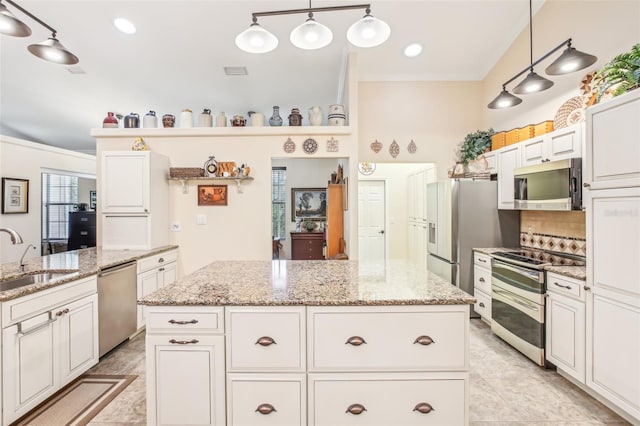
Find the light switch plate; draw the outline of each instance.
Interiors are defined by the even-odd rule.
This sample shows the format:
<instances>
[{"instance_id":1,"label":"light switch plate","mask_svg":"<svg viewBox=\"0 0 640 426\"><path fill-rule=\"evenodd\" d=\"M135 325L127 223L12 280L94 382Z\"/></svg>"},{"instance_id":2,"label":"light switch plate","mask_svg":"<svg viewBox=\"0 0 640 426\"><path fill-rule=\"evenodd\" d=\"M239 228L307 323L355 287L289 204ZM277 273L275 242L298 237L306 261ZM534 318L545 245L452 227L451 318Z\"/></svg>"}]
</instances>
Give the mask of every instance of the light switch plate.
<instances>
[{"instance_id":1,"label":"light switch plate","mask_svg":"<svg viewBox=\"0 0 640 426\"><path fill-rule=\"evenodd\" d=\"M198 214L197 217L197 224L200 225L205 225L207 222L207 216L203 214Z\"/></svg>"},{"instance_id":2,"label":"light switch plate","mask_svg":"<svg viewBox=\"0 0 640 426\"><path fill-rule=\"evenodd\" d=\"M172 222L171 225L171 231L172 231L176 232L181 230L181 226L180 222Z\"/></svg>"}]
</instances>

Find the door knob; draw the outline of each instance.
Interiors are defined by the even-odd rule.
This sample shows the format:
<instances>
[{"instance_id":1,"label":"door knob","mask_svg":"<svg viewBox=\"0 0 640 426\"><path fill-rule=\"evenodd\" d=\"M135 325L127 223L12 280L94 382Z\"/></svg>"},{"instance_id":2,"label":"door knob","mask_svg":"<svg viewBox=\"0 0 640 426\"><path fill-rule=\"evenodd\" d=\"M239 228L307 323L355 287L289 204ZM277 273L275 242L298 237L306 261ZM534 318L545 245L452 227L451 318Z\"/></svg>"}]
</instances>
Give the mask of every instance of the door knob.
<instances>
[{"instance_id":1,"label":"door knob","mask_svg":"<svg viewBox=\"0 0 640 426\"><path fill-rule=\"evenodd\" d=\"M385 232L384 230L381 230L377 233L382 234L386 233Z\"/></svg>"}]
</instances>

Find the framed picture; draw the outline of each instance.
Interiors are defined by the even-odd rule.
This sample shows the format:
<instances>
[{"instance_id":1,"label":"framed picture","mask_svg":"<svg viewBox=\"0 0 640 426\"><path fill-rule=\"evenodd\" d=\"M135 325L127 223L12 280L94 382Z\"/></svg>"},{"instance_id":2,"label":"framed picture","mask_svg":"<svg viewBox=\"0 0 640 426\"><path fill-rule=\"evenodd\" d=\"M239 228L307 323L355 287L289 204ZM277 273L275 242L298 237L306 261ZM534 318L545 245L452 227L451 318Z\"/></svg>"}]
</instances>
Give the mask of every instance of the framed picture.
<instances>
[{"instance_id":1,"label":"framed picture","mask_svg":"<svg viewBox=\"0 0 640 426\"><path fill-rule=\"evenodd\" d=\"M95 210L97 206L97 193L95 190L91 190L90 193L90 208L93 210Z\"/></svg>"},{"instance_id":2,"label":"framed picture","mask_svg":"<svg viewBox=\"0 0 640 426\"><path fill-rule=\"evenodd\" d=\"M2 178L2 214L23 213L28 213L28 199L29 181L26 179Z\"/></svg>"},{"instance_id":3,"label":"framed picture","mask_svg":"<svg viewBox=\"0 0 640 426\"><path fill-rule=\"evenodd\" d=\"M203 206L227 206L227 200L228 190L227 185L198 185L198 205Z\"/></svg>"},{"instance_id":4,"label":"framed picture","mask_svg":"<svg viewBox=\"0 0 640 426\"><path fill-rule=\"evenodd\" d=\"M326 195L327 197L326 188L291 188L291 221L295 221L297 217L307 220L313 220L322 221L326 220Z\"/></svg>"}]
</instances>

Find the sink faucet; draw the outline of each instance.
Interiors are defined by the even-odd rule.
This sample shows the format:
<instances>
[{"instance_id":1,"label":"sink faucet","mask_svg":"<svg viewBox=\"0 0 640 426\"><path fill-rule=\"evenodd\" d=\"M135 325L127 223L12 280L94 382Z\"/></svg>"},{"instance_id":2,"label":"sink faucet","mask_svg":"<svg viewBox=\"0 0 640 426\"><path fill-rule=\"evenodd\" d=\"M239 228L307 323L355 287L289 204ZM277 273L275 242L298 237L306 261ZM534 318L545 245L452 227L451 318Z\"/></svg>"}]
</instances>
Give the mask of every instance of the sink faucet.
<instances>
[{"instance_id":1,"label":"sink faucet","mask_svg":"<svg viewBox=\"0 0 640 426\"><path fill-rule=\"evenodd\" d=\"M33 248L35 251L36 247L34 245L30 244L29 244L25 250L20 260L19 270L20 272L24 272L25 267L24 262L24 258L27 253L29 249L29 248Z\"/></svg>"},{"instance_id":2,"label":"sink faucet","mask_svg":"<svg viewBox=\"0 0 640 426\"><path fill-rule=\"evenodd\" d=\"M8 228L0 228L0 231L8 233L10 235L11 241L14 245L17 244L22 244L23 242L22 238L21 237L18 233L18 232L12 229L7 227Z\"/></svg>"}]
</instances>

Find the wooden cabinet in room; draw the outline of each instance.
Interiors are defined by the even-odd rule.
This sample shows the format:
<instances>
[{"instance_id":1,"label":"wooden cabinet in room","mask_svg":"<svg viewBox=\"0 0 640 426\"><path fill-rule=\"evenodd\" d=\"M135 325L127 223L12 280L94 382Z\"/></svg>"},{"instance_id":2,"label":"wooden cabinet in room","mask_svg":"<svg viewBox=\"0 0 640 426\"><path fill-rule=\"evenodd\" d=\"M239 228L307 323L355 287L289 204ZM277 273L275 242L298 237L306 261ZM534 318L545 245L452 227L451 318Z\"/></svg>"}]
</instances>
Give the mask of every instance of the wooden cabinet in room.
<instances>
[{"instance_id":1,"label":"wooden cabinet in room","mask_svg":"<svg viewBox=\"0 0 640 426\"><path fill-rule=\"evenodd\" d=\"M77 211L75 212L69 212L69 235L67 247L70 250L92 247L96 246L96 213L87 211Z\"/></svg>"},{"instance_id":2,"label":"wooden cabinet in room","mask_svg":"<svg viewBox=\"0 0 640 426\"><path fill-rule=\"evenodd\" d=\"M326 233L327 245L327 258L330 258L342 252L340 245L343 239L344 227L343 197L344 185L340 184L329 184L327 188L327 229Z\"/></svg>"},{"instance_id":3,"label":"wooden cabinet in room","mask_svg":"<svg viewBox=\"0 0 640 426\"><path fill-rule=\"evenodd\" d=\"M290 232L291 238L291 260L319 260L324 259L323 252L323 246L325 241L323 232Z\"/></svg>"}]
</instances>

